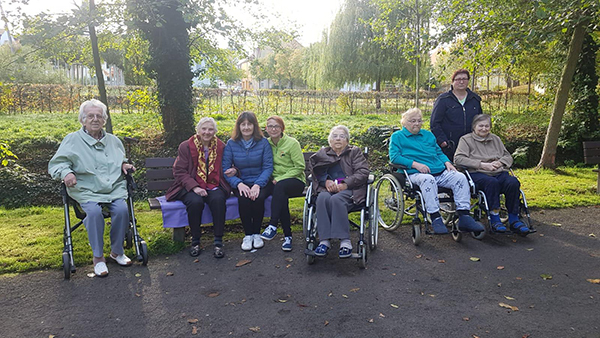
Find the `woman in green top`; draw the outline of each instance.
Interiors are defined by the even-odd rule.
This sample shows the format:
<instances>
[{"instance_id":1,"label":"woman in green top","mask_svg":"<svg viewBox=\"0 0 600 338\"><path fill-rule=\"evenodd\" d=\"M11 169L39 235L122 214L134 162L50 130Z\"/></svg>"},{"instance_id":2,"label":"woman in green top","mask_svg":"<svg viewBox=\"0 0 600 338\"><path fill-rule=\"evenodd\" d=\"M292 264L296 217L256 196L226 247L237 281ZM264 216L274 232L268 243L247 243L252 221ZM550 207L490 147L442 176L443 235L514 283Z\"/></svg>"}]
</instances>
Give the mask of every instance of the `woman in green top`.
<instances>
[{"instance_id":1,"label":"woman in green top","mask_svg":"<svg viewBox=\"0 0 600 338\"><path fill-rule=\"evenodd\" d=\"M292 251L292 245L291 219L289 209L289 198L301 196L305 186L305 163L302 151L299 142L295 139L284 134L285 126L283 119L278 116L272 116L267 119L267 124L266 129L269 136L268 140L271 146L273 154L273 180L274 188L272 196L271 213L271 219L269 225L261 235L262 239L269 240L274 238L277 232L277 225L280 221L285 237L282 246L282 250L287 251Z\"/></svg>"}]
</instances>

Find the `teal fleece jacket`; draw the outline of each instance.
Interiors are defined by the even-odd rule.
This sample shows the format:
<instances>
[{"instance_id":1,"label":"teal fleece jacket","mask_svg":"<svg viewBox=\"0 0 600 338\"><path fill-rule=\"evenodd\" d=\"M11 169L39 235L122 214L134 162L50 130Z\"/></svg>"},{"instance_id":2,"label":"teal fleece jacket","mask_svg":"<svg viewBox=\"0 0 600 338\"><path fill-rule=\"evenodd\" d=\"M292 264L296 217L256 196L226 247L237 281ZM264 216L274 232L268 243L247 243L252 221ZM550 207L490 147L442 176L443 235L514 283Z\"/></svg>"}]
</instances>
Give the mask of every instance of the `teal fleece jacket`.
<instances>
[{"instance_id":1,"label":"teal fleece jacket","mask_svg":"<svg viewBox=\"0 0 600 338\"><path fill-rule=\"evenodd\" d=\"M405 128L392 134L389 149L389 157L391 163L403 165L408 168L407 174L418 173L417 169L412 168L413 161L427 165L430 169L432 174L437 174L443 172L446 168L444 163L449 162L449 158L445 155L437 144L435 136L429 131L421 129L417 134L413 134Z\"/></svg>"},{"instance_id":2,"label":"teal fleece jacket","mask_svg":"<svg viewBox=\"0 0 600 338\"><path fill-rule=\"evenodd\" d=\"M273 154L273 178L277 181L279 181L290 178L296 178L305 183L306 183L305 174L305 162L301 147L297 140L284 134L276 145L274 144L271 138L268 138Z\"/></svg>"}]
</instances>

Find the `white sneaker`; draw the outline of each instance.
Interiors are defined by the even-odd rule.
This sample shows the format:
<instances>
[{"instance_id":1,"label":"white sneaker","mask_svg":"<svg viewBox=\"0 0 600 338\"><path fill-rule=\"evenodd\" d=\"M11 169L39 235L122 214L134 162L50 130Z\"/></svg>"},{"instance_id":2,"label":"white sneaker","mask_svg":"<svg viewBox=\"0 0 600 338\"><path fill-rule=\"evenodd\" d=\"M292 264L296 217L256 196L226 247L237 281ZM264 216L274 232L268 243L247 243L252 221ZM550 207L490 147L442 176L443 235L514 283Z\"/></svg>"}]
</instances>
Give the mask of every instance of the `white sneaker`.
<instances>
[{"instance_id":1,"label":"white sneaker","mask_svg":"<svg viewBox=\"0 0 600 338\"><path fill-rule=\"evenodd\" d=\"M100 277L104 277L108 275L108 270L106 265L105 262L98 262L94 267L94 272L96 276Z\"/></svg>"},{"instance_id":2,"label":"white sneaker","mask_svg":"<svg viewBox=\"0 0 600 338\"><path fill-rule=\"evenodd\" d=\"M254 234L253 237L253 247L257 249L262 248L264 245L264 243L262 239L259 234Z\"/></svg>"},{"instance_id":3,"label":"white sneaker","mask_svg":"<svg viewBox=\"0 0 600 338\"><path fill-rule=\"evenodd\" d=\"M251 235L246 235L243 239L242 246L241 244L241 249L245 251L249 251L252 250L253 246L253 236Z\"/></svg>"}]
</instances>

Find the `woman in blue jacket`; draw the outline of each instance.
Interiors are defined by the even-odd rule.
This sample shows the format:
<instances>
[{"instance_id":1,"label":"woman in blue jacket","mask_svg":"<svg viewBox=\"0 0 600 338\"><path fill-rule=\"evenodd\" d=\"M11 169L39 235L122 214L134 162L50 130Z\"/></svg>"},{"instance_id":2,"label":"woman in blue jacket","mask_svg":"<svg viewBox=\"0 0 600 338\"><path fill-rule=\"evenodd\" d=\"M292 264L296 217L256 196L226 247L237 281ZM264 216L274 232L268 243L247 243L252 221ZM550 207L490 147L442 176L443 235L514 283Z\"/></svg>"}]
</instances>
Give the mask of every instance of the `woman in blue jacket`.
<instances>
[{"instance_id":1,"label":"woman in blue jacket","mask_svg":"<svg viewBox=\"0 0 600 338\"><path fill-rule=\"evenodd\" d=\"M430 120L430 124L431 132L435 135L437 143L448 158L452 161L460 138L464 135L471 132L471 126L474 116L483 112L480 103L481 99L478 95L467 88L470 77L469 71L465 69L459 69L453 73L451 89L438 97L435 102Z\"/></svg>"},{"instance_id":2,"label":"woman in blue jacket","mask_svg":"<svg viewBox=\"0 0 600 338\"><path fill-rule=\"evenodd\" d=\"M225 177L229 184L234 189L234 193L238 198L239 213L245 233L241 248L246 251L263 247L264 243L259 234L263 220L265 199L272 193L273 187L270 177L273 171L273 157L271 147L267 139L263 137L255 114L251 112L242 112L238 117L231 137L224 149L222 168L230 168L234 166L238 172L238 176Z\"/></svg>"}]
</instances>

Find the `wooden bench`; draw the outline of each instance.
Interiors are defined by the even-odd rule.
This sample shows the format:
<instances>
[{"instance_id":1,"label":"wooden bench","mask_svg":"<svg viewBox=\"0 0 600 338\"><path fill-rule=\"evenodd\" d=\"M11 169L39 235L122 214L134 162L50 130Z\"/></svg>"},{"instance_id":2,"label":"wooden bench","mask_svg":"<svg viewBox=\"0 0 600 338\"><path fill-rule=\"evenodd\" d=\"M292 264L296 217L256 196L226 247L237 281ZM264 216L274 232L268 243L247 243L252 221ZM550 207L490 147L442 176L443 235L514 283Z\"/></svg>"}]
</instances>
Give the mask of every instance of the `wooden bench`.
<instances>
[{"instance_id":1,"label":"wooden bench","mask_svg":"<svg viewBox=\"0 0 600 338\"><path fill-rule=\"evenodd\" d=\"M586 164L598 164L599 166L597 169L593 169L594 172L597 172L598 176L597 181L597 193L600 194L600 145L600 141L588 141L583 143L584 160Z\"/></svg>"},{"instance_id":2,"label":"wooden bench","mask_svg":"<svg viewBox=\"0 0 600 338\"><path fill-rule=\"evenodd\" d=\"M166 191L172 184L174 180L172 168L176 158L147 158L145 162L147 183L147 187L148 191ZM228 212L226 216L226 220L230 220L239 218L237 211L237 198L232 195L227 199L227 209L234 208L236 212ZM163 227L169 227L173 228L173 240L183 242L185 238L185 225L166 226L163 223ZM305 173L308 183L308 178L310 174L309 163L309 159L315 152L304 152L305 168ZM148 198L150 209L157 210L161 210L161 205L158 198ZM212 218L209 208L205 207L202 218L202 224L212 223ZM271 197L269 196L265 201L265 214L270 217L270 209ZM307 188L304 189L303 197L306 193ZM235 214L235 216L230 215Z\"/></svg>"}]
</instances>

